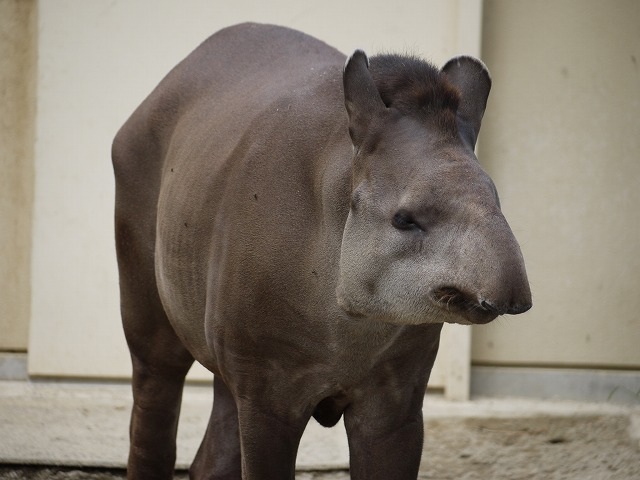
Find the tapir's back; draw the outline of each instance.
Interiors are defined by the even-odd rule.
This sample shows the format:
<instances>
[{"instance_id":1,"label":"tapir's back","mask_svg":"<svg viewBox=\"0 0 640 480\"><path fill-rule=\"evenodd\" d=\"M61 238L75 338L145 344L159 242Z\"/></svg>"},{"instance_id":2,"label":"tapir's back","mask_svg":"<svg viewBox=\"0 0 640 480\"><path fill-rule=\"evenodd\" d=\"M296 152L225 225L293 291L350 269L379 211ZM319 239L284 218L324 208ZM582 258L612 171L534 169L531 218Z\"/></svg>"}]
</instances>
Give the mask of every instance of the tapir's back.
<instances>
[{"instance_id":1,"label":"tapir's back","mask_svg":"<svg viewBox=\"0 0 640 480\"><path fill-rule=\"evenodd\" d=\"M329 64L337 64L341 66L344 62L344 55L323 42L300 32L281 27L259 24L247 23L221 30L207 39L170 73L166 79L176 76L177 81L171 86L179 89L180 93L200 98L204 95L218 98L237 94L243 96L259 93L261 88L275 88L274 92L296 87L305 74Z\"/></svg>"},{"instance_id":2,"label":"tapir's back","mask_svg":"<svg viewBox=\"0 0 640 480\"><path fill-rule=\"evenodd\" d=\"M232 117L251 117L254 112L240 110L243 103L249 104L251 98L258 101L271 98L305 83L305 73L309 74L325 65L343 65L344 55L321 41L297 31L269 25L246 23L221 30L207 39L171 71L145 100L122 128L114 142L114 150L119 153L118 147L129 148L134 144L142 149L141 143L160 143L166 149L176 124L186 112L209 104L212 108L206 112L209 117L225 118L230 122ZM131 136L150 135L139 142L132 141ZM228 111L224 111L221 101L230 107ZM271 90L271 95L265 95L265 90Z\"/></svg>"}]
</instances>

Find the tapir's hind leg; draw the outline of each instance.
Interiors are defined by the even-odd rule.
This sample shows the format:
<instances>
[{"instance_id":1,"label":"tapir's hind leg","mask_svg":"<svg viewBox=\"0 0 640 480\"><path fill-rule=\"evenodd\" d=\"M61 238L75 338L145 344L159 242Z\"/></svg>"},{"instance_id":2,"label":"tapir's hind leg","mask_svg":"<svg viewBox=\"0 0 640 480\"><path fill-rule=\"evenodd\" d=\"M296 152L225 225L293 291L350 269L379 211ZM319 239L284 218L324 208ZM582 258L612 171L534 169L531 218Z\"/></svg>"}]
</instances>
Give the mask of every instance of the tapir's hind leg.
<instances>
[{"instance_id":1,"label":"tapir's hind leg","mask_svg":"<svg viewBox=\"0 0 640 480\"><path fill-rule=\"evenodd\" d=\"M133 372L132 385L134 401L130 427L130 448L127 473L129 479L149 480L154 479L172 479L175 460L175 440L184 379L193 361L192 357L182 345L169 323L158 295L154 272L155 214L155 195L152 188L145 188L140 176L133 176L114 161L116 169L116 242L120 280L121 311L123 324L132 359Z\"/></svg>"},{"instance_id":2,"label":"tapir's hind leg","mask_svg":"<svg viewBox=\"0 0 640 480\"><path fill-rule=\"evenodd\" d=\"M235 402L231 393L224 382L216 376L214 382L214 400L213 407L207 430L190 470L190 477L194 480L238 480L242 479L241 464L241 454L239 433L238 414Z\"/></svg>"}]
</instances>

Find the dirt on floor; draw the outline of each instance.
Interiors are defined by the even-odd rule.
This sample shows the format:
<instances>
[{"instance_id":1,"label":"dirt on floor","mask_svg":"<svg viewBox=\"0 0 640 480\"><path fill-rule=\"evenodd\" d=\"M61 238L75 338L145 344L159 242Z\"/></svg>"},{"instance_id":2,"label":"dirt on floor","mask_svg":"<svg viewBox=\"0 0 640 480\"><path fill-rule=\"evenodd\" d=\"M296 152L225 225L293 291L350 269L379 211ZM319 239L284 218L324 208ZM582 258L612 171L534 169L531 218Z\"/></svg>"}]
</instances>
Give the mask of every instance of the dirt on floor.
<instances>
[{"instance_id":1,"label":"dirt on floor","mask_svg":"<svg viewBox=\"0 0 640 480\"><path fill-rule=\"evenodd\" d=\"M428 419L425 424L425 445L419 479L440 480L448 479L465 480L518 480L523 479L560 480L627 480L640 479L640 446L637 438L630 437L630 421L628 416L591 415L587 416L545 416L518 418L484 418ZM85 480L112 480L125 478L125 471L67 468L10 466L0 466L0 480ZM298 472L297 480L348 480L348 471L327 471L323 472ZM175 479L186 480L189 476L184 472L178 472Z\"/></svg>"}]
</instances>

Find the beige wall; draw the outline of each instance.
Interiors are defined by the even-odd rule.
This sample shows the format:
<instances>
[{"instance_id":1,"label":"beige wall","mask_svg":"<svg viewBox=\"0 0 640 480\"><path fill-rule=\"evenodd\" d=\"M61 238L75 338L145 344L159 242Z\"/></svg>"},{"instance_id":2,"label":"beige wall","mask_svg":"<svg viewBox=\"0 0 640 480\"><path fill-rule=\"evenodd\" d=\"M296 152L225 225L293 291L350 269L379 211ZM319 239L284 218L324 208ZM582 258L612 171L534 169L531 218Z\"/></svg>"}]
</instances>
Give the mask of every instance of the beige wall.
<instances>
[{"instance_id":1,"label":"beige wall","mask_svg":"<svg viewBox=\"0 0 640 480\"><path fill-rule=\"evenodd\" d=\"M222 2L207 0L171 1L139 0L128 2L70 0L49 0L39 3L39 68L34 227L32 321L29 350L29 370L32 375L128 377L129 361L119 319L116 268L113 235L113 178L110 161L110 143L117 129L170 68L215 30L242 21L251 20L288 25L314 35L349 53L359 47L371 52L383 50L412 51L441 63L461 50L471 54L480 51L480 0L415 0L392 3L381 0L298 2L290 0L242 0ZM436 382L446 377L465 380L469 363L469 329L464 329L456 335L451 348L462 345L462 354L449 356L459 362L450 369L441 369Z\"/></svg>"},{"instance_id":2,"label":"beige wall","mask_svg":"<svg viewBox=\"0 0 640 480\"><path fill-rule=\"evenodd\" d=\"M33 187L33 154L35 102L36 1L24 0L0 0L0 350L20 351L26 350L28 339L28 327L30 312L30 272L31 222Z\"/></svg>"},{"instance_id":3,"label":"beige wall","mask_svg":"<svg viewBox=\"0 0 640 480\"><path fill-rule=\"evenodd\" d=\"M496 181L506 214L520 242L527 262L534 298L534 309L521 317L507 318L474 330L473 359L476 363L493 364L563 365L640 368L640 2L633 0L576 0L572 1L488 0L484 1L483 54L495 80L480 140L480 155Z\"/></svg>"}]
</instances>

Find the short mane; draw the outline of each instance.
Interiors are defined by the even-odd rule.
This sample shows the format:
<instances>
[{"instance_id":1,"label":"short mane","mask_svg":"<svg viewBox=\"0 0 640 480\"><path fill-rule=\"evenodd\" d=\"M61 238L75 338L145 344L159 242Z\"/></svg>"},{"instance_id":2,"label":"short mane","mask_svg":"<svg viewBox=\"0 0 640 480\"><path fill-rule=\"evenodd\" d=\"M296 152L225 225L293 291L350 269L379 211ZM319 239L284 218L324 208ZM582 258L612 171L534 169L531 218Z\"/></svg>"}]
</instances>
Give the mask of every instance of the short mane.
<instances>
[{"instance_id":1,"label":"short mane","mask_svg":"<svg viewBox=\"0 0 640 480\"><path fill-rule=\"evenodd\" d=\"M383 54L375 56L370 59L370 70L375 83L386 106L395 108L405 114L422 119L434 121L443 129L453 134L457 132L456 113L460 100L460 92L447 81L445 76L435 67L429 63L417 57L408 55Z\"/></svg>"}]
</instances>

